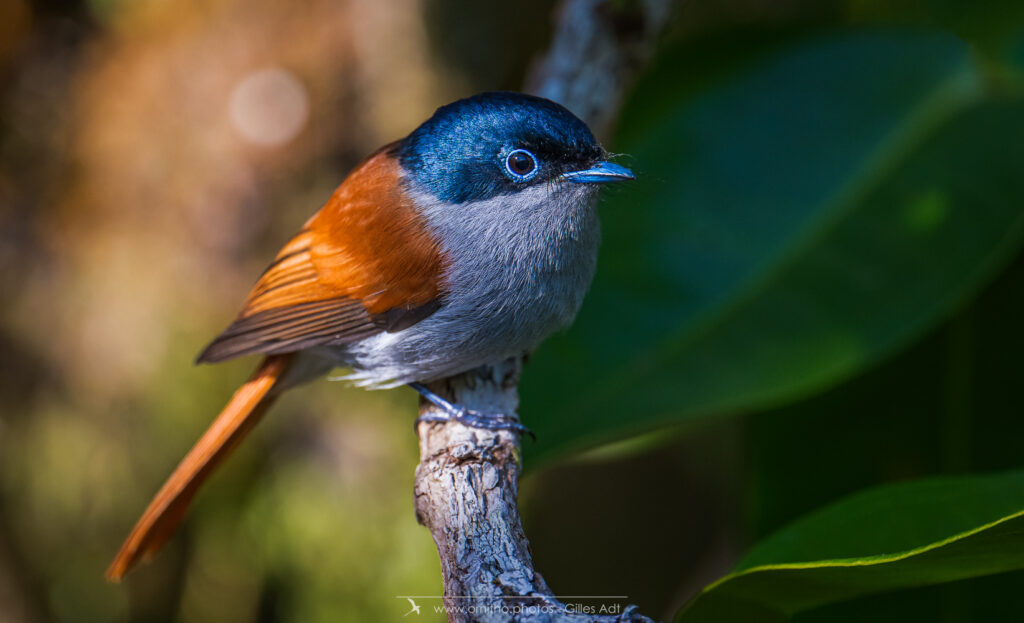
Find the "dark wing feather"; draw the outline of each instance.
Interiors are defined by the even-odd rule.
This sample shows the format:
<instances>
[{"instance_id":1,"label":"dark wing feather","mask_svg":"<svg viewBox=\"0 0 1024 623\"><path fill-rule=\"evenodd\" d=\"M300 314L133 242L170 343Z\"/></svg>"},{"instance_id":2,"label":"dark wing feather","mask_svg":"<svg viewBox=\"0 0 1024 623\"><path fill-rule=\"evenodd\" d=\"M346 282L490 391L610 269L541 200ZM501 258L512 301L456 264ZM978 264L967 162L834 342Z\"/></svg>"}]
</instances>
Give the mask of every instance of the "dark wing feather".
<instances>
[{"instance_id":1,"label":"dark wing feather","mask_svg":"<svg viewBox=\"0 0 1024 623\"><path fill-rule=\"evenodd\" d=\"M277 354L292 352L320 344L341 344L368 337L381 330L361 305L350 299L341 298L317 301L261 311L249 316L240 317L201 353L197 361L205 364L254 353Z\"/></svg>"}]
</instances>

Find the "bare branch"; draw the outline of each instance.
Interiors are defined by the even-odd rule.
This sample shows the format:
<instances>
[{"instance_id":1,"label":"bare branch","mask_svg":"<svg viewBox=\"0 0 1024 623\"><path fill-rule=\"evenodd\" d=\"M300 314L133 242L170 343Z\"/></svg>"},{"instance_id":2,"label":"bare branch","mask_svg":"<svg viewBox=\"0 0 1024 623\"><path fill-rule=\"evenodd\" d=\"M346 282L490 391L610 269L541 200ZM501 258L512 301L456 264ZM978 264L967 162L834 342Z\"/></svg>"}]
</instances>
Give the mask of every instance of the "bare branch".
<instances>
[{"instance_id":1,"label":"bare branch","mask_svg":"<svg viewBox=\"0 0 1024 623\"><path fill-rule=\"evenodd\" d=\"M671 3L667 0L566 0L559 9L555 35L551 48L530 73L526 86L528 91L561 103L587 122L598 136L605 136L618 110L623 96L641 68L648 62L654 50L657 38L669 16Z\"/></svg>"},{"instance_id":2,"label":"bare branch","mask_svg":"<svg viewBox=\"0 0 1024 623\"><path fill-rule=\"evenodd\" d=\"M416 472L415 497L417 520L431 530L440 555L448 616L453 623L471 621L561 623L592 621L607 623L625 621L650 623L648 619L628 609L618 613L596 616L571 611L558 601L539 573L534 568L528 542L523 530L517 506L521 448L517 433L470 428L456 422L424 422L419 425L420 462ZM429 389L455 402L486 412L514 413L518 406L517 386L522 363L517 358L429 385ZM427 414L437 408L421 401L421 413Z\"/></svg>"},{"instance_id":3,"label":"bare branch","mask_svg":"<svg viewBox=\"0 0 1024 623\"><path fill-rule=\"evenodd\" d=\"M467 427L457 422L419 424L420 462L416 472L415 499L417 519L431 530L440 555L449 621L526 622L634 621L651 622L630 607L623 612L597 616L572 611L559 601L534 567L527 539L523 531L517 505L521 450L519 435L508 431L491 431ZM598 135L605 134L617 111L626 88L649 57L668 12L669 0L568 0L560 7L554 40L548 54L537 64L528 81L528 90L562 103L590 124ZM518 413L518 383L523 363L515 359L431 384L430 390L456 403L483 413ZM437 408L421 400L421 415Z\"/></svg>"}]
</instances>

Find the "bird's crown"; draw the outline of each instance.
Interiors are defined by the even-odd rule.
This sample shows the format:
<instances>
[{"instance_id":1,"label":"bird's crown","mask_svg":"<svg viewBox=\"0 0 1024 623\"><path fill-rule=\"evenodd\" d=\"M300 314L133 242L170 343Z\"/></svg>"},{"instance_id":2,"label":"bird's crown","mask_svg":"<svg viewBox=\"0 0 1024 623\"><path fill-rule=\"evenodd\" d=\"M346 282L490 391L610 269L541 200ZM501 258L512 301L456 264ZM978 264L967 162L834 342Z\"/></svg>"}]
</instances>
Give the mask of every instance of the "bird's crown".
<instances>
[{"instance_id":1,"label":"bird's crown","mask_svg":"<svg viewBox=\"0 0 1024 623\"><path fill-rule=\"evenodd\" d=\"M569 171L578 170L600 160L605 155L586 124L562 106L544 98L514 92L486 92L443 106L407 137L394 146L393 150L415 190L424 191L445 202L460 203L514 193L526 187L549 182Z\"/></svg>"}]
</instances>

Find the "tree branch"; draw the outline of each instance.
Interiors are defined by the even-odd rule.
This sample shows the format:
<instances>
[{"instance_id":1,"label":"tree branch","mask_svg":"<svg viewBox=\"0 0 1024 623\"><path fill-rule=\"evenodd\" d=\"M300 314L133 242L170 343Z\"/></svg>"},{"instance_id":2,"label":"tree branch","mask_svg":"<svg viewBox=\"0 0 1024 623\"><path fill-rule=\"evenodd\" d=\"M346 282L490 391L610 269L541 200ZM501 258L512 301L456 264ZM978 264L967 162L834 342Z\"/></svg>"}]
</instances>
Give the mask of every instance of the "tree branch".
<instances>
[{"instance_id":1,"label":"tree branch","mask_svg":"<svg viewBox=\"0 0 1024 623\"><path fill-rule=\"evenodd\" d=\"M508 431L492 431L464 426L457 422L421 422L418 427L420 442L420 463L416 470L415 503L418 521L431 530L440 555L448 618L452 623L469 621L577 623L590 620L605 623L624 621L651 623L648 619L628 609L604 615L577 613L560 602L534 567L517 508L521 448L518 434ZM517 386L522 363L516 359L430 384L428 388L454 402L485 412L515 413L518 406ZM421 400L421 415L437 408Z\"/></svg>"},{"instance_id":2,"label":"tree branch","mask_svg":"<svg viewBox=\"0 0 1024 623\"><path fill-rule=\"evenodd\" d=\"M533 68L525 83L528 91L561 103L586 122L599 137L605 136L629 86L653 54L657 38L668 19L671 5L670 0L565 0L558 10L556 31L550 50Z\"/></svg>"},{"instance_id":3,"label":"tree branch","mask_svg":"<svg viewBox=\"0 0 1024 623\"><path fill-rule=\"evenodd\" d=\"M534 566L517 507L521 448L518 434L470 428L456 422L423 422L417 427L420 443L420 462L416 471L415 502L418 521L430 529L440 554L448 619L452 622L478 621L497 622L651 622L632 608L598 615L573 611L558 600ZM615 116L626 88L652 53L655 40L668 16L669 0L566 0L560 8L554 40L548 54L535 66L527 83L528 90L562 103L587 122L599 136L605 134ZM453 402L483 413L518 413L518 384L523 362L513 359L428 385L431 390ZM420 414L430 414L436 407L421 399Z\"/></svg>"}]
</instances>

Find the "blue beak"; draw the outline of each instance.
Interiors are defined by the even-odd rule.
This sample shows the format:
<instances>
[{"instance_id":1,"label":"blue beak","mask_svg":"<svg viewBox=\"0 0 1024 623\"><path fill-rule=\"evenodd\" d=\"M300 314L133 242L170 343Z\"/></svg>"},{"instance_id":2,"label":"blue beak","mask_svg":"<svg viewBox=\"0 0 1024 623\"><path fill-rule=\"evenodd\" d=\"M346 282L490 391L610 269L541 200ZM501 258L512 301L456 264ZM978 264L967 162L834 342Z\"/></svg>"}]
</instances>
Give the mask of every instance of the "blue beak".
<instances>
[{"instance_id":1,"label":"blue beak","mask_svg":"<svg viewBox=\"0 0 1024 623\"><path fill-rule=\"evenodd\" d=\"M617 182L635 179L635 175L628 169L620 165L609 162L599 162L591 168L585 170L569 172L562 175L561 178L568 181L579 183L604 183Z\"/></svg>"}]
</instances>

